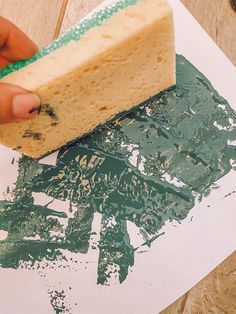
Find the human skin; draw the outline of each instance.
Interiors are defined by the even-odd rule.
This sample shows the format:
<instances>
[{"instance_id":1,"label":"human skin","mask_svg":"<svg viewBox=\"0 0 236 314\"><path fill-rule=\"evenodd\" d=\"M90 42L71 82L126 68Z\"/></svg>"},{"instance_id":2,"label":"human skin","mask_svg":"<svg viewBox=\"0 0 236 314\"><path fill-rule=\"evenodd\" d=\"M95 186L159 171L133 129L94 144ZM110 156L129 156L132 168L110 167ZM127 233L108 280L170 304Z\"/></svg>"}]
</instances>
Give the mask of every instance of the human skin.
<instances>
[{"instance_id":1,"label":"human skin","mask_svg":"<svg viewBox=\"0 0 236 314\"><path fill-rule=\"evenodd\" d=\"M17 86L1 83L0 84L0 123L10 123L30 119L39 113L40 109L40 100L37 95L35 95ZM17 27L9 21L2 17L0 17L0 69L12 63L25 59L30 58L38 52L38 47Z\"/></svg>"}]
</instances>

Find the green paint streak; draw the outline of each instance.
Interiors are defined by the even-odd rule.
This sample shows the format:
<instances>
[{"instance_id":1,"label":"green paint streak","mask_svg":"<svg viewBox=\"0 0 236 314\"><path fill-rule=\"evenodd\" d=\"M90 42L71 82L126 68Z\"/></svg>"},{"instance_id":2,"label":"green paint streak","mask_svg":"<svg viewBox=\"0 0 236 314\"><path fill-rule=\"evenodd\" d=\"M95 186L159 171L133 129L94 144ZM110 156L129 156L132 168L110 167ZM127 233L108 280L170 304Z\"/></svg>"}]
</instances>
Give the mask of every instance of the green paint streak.
<instances>
[{"instance_id":1,"label":"green paint streak","mask_svg":"<svg viewBox=\"0 0 236 314\"><path fill-rule=\"evenodd\" d=\"M65 299L66 295L64 290L60 291L51 291L50 294L50 302L54 309L56 314L67 313L69 313L70 309L68 309L65 305Z\"/></svg>"},{"instance_id":2,"label":"green paint streak","mask_svg":"<svg viewBox=\"0 0 236 314\"><path fill-rule=\"evenodd\" d=\"M103 215L102 224L100 243L99 246L100 254L99 258L98 279L98 284L106 284L108 278L115 274L116 277L118 277L120 282L123 282L128 274L128 266L133 266L134 262L134 250L130 243L125 220L118 220L118 219L113 222L114 217L113 215L110 219ZM114 267L116 269L109 268L110 267ZM118 269L115 267L118 266Z\"/></svg>"},{"instance_id":3,"label":"green paint streak","mask_svg":"<svg viewBox=\"0 0 236 314\"><path fill-rule=\"evenodd\" d=\"M35 132L31 131L33 130L27 129L23 135L23 138L33 138L35 140L41 140L42 138L42 134L39 132Z\"/></svg>"},{"instance_id":4,"label":"green paint streak","mask_svg":"<svg viewBox=\"0 0 236 314\"><path fill-rule=\"evenodd\" d=\"M66 33L57 40L52 43L49 47L45 48L41 48L39 52L33 57L29 59L17 62L6 67L0 71L0 79L9 74L22 68L31 63L32 63L46 55L47 55L59 48L65 45L74 40L78 41L86 32L92 28L100 25L109 18L128 6L136 4L140 0L121 0L117 3L109 6L103 9L96 13L89 19L87 19L77 25L74 26Z\"/></svg>"},{"instance_id":5,"label":"green paint streak","mask_svg":"<svg viewBox=\"0 0 236 314\"><path fill-rule=\"evenodd\" d=\"M136 225L143 236L143 245L149 245L160 236L160 230L167 221L183 221L195 204L196 199L208 194L212 185L231 170L236 159L236 147L229 143L236 140L236 115L225 100L216 92L208 80L182 56L177 56L177 86L149 100L125 116L104 126L101 130L97 131L78 142L60 150L56 166L44 165L33 159L22 157L19 164L19 174L14 192L15 198L12 202L0 201L0 230L8 231L8 238L0 243L0 266L18 268L22 260L34 263L43 259L53 260L62 255L61 249L66 249L72 252L86 254L89 248L89 242L92 232L92 224L96 211L102 215L102 226L100 234L98 272L97 283L102 284L109 284L109 278L115 276L123 283L128 274L129 267L134 265L135 248L131 245L127 225L128 220ZM36 205L32 192L41 192L57 200L69 200L74 213L72 218L67 218L66 214L60 211L54 211L45 206ZM67 228L60 222L61 217L68 221ZM58 235L51 235L52 231L59 231ZM37 240L24 238L38 236ZM175 180L182 184L174 184Z\"/></svg>"},{"instance_id":6,"label":"green paint streak","mask_svg":"<svg viewBox=\"0 0 236 314\"><path fill-rule=\"evenodd\" d=\"M41 106L41 110L39 111L44 112L52 119L52 121L51 125L54 126L56 126L58 123L58 118L56 114L54 109L48 104L44 104Z\"/></svg>"}]
</instances>

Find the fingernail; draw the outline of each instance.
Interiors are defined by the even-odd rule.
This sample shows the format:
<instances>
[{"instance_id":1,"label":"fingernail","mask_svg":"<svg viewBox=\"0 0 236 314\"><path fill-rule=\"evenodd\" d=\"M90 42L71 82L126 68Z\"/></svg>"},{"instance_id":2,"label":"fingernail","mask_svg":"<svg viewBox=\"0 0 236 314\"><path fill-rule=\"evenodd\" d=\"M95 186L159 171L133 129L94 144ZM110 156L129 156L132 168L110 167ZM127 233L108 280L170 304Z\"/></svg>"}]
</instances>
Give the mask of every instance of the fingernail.
<instances>
[{"instance_id":1,"label":"fingernail","mask_svg":"<svg viewBox=\"0 0 236 314\"><path fill-rule=\"evenodd\" d=\"M12 108L15 118L20 119L29 119L38 114L40 110L40 100L38 96L34 94L19 94L14 97L12 101Z\"/></svg>"}]
</instances>

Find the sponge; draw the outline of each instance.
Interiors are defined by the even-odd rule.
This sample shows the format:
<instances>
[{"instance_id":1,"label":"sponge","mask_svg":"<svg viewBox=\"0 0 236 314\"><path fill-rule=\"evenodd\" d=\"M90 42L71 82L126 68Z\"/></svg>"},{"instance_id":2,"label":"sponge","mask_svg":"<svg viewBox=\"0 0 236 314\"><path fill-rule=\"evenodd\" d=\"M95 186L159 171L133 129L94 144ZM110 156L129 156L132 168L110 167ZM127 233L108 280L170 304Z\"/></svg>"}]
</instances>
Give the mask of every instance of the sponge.
<instances>
[{"instance_id":1,"label":"sponge","mask_svg":"<svg viewBox=\"0 0 236 314\"><path fill-rule=\"evenodd\" d=\"M0 72L0 82L18 85L38 95L41 100L41 111L40 115L29 121L18 122L0 126L0 143L5 145L34 158L39 158L69 142L89 133L98 126L110 120L123 111L127 111L153 96L175 84L175 57L173 20L172 11L166 0L123 0L111 7L104 9L88 20L79 25L74 27L60 39L31 59L11 66Z\"/></svg>"}]
</instances>

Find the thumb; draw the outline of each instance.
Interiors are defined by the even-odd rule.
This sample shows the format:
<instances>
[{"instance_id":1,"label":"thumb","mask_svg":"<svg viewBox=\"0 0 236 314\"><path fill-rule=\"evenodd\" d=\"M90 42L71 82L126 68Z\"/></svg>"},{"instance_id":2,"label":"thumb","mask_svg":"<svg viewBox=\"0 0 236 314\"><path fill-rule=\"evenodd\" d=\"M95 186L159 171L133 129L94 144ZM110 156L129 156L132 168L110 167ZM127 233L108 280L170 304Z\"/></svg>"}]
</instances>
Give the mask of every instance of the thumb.
<instances>
[{"instance_id":1,"label":"thumb","mask_svg":"<svg viewBox=\"0 0 236 314\"><path fill-rule=\"evenodd\" d=\"M40 113L40 100L37 95L31 93L21 88L16 86L3 83L0 83L0 123L7 123L30 119Z\"/></svg>"}]
</instances>

